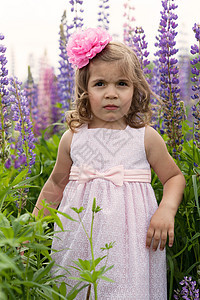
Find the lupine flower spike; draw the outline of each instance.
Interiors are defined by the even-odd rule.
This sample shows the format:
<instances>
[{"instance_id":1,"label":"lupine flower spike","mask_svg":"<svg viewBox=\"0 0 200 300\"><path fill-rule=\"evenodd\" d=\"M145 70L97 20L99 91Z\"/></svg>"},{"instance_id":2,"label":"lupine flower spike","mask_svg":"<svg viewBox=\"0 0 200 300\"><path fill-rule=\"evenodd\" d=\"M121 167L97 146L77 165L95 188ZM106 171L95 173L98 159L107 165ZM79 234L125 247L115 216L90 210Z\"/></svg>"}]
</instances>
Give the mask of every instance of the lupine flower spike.
<instances>
[{"instance_id":1,"label":"lupine flower spike","mask_svg":"<svg viewBox=\"0 0 200 300\"><path fill-rule=\"evenodd\" d=\"M16 169L20 169L23 168L23 165L29 167L29 173L31 172L31 168L35 161L35 153L33 152L35 139L33 132L32 123L30 119L30 115L29 104L26 95L25 91L21 89L22 83L16 78L9 78L9 90L11 95L10 98L11 103L12 119L15 123L14 129L16 133L16 136L13 141L12 148L15 148L14 153L9 160L11 165L11 160L12 160Z\"/></svg>"},{"instance_id":2,"label":"lupine flower spike","mask_svg":"<svg viewBox=\"0 0 200 300\"><path fill-rule=\"evenodd\" d=\"M187 275L180 283L181 287L181 289L178 289L174 291L174 299L177 300L185 299L190 300L199 300L199 289L196 289L196 281L192 281L192 279L190 276L188 279Z\"/></svg>"},{"instance_id":3,"label":"lupine flower spike","mask_svg":"<svg viewBox=\"0 0 200 300\"><path fill-rule=\"evenodd\" d=\"M9 93L7 88L8 84L8 71L6 68L7 60L5 54L6 50L5 46L0 44L0 161L5 162L8 157L9 153L8 147L7 146L7 142L9 139L9 130L11 126L10 113L10 100L8 96ZM0 41L4 40L4 35L0 33Z\"/></svg>"},{"instance_id":4,"label":"lupine flower spike","mask_svg":"<svg viewBox=\"0 0 200 300\"><path fill-rule=\"evenodd\" d=\"M168 136L168 144L172 150L172 155L177 158L179 157L179 153L182 148L181 144L183 143L182 126L182 121L185 117L184 110L184 106L180 99L180 93L178 74L179 70L177 65L178 61L174 55L179 51L175 47L176 43L175 38L177 34L176 29L177 25L176 21L178 17L173 11L178 7L174 4L174 0L162 0L163 11L161 13L161 18L159 30L159 37L157 37L157 41L156 45L159 49L155 55L158 56L159 62L159 69L161 85L160 86L160 94L164 103L163 107L163 111L164 127L165 131Z\"/></svg>"},{"instance_id":5,"label":"lupine flower spike","mask_svg":"<svg viewBox=\"0 0 200 300\"><path fill-rule=\"evenodd\" d=\"M99 4L98 21L99 27L101 27L107 30L109 30L109 15L110 17L109 10L110 6L109 5L109 0L99 0Z\"/></svg>"},{"instance_id":6,"label":"lupine flower spike","mask_svg":"<svg viewBox=\"0 0 200 300\"><path fill-rule=\"evenodd\" d=\"M73 104L72 102L74 97L74 70L68 59L66 47L70 36L74 30L81 29L83 25L83 19L82 15L84 11L82 7L83 1L79 0L70 0L69 3L71 7L72 23L68 23L66 11L65 10L61 20L60 31L60 38L59 42L60 54L61 59L59 62L60 66L59 68L60 72L58 76L58 94L62 107L61 109L63 117L63 122L65 118L65 114L68 109L72 108Z\"/></svg>"},{"instance_id":7,"label":"lupine flower spike","mask_svg":"<svg viewBox=\"0 0 200 300\"><path fill-rule=\"evenodd\" d=\"M62 106L61 111L63 116L63 120L64 122L64 117L66 112L70 107L71 100L73 99L74 81L74 70L68 60L66 46L70 35L70 31L73 27L72 25L72 27L67 24L67 19L66 12L65 10L61 20L59 35L60 33L59 46L60 52L59 71L60 71L58 77L58 95L60 99L60 102Z\"/></svg>"},{"instance_id":8,"label":"lupine flower spike","mask_svg":"<svg viewBox=\"0 0 200 300\"><path fill-rule=\"evenodd\" d=\"M191 69L192 75L191 80L193 84L192 88L193 94L191 97L194 104L192 108L192 114L194 118L194 141L196 145L200 148L200 93L200 71L197 67L197 66L200 62L200 25L194 24L193 30L195 34L195 37L198 43L198 45L196 44L192 46L191 47L191 54L195 56L194 57L191 61L192 68Z\"/></svg>"},{"instance_id":9,"label":"lupine flower spike","mask_svg":"<svg viewBox=\"0 0 200 300\"><path fill-rule=\"evenodd\" d=\"M83 1L81 0L70 0L69 2L71 5L71 13L74 13L74 15L72 23L73 23L72 27L76 29L78 28L82 28L83 24L83 21L82 14L84 11L82 7Z\"/></svg>"},{"instance_id":10,"label":"lupine flower spike","mask_svg":"<svg viewBox=\"0 0 200 300\"><path fill-rule=\"evenodd\" d=\"M150 60L148 60L149 53L147 50L148 43L146 42L145 37L144 31L142 27L136 27L135 32L134 30L133 41L134 49L140 61L141 67L142 68L145 75L148 76L151 72L151 71L148 67L150 63ZM150 77L147 77L147 80L150 84Z\"/></svg>"}]
</instances>

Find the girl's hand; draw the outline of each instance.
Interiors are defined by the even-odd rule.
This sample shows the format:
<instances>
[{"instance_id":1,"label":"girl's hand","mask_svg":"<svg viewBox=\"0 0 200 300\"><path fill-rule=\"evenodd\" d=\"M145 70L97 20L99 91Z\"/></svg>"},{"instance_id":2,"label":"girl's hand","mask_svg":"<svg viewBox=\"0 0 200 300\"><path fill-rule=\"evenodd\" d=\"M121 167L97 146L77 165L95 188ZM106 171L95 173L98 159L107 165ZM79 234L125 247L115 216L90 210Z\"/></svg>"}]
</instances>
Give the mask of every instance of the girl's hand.
<instances>
[{"instance_id":1,"label":"girl's hand","mask_svg":"<svg viewBox=\"0 0 200 300\"><path fill-rule=\"evenodd\" d=\"M157 175L163 186L163 196L159 206L157 210L153 216L152 216L147 234L146 243L148 249L153 241L152 248L153 250L157 250L160 241L160 249L163 250L166 244L167 236L169 236L169 246L172 247L174 239L174 218L176 214L178 208L181 202L185 186L185 180L183 175L173 159L170 155L167 150L166 144L162 138L154 129L147 125L145 132L145 148L148 161L151 167Z\"/></svg>"},{"instance_id":2,"label":"girl's hand","mask_svg":"<svg viewBox=\"0 0 200 300\"><path fill-rule=\"evenodd\" d=\"M155 252L157 249L160 242L160 250L164 250L167 240L167 236L169 236L169 247L172 247L174 239L174 215L170 209L165 207L158 207L158 208L152 217L150 223L147 233L146 244L146 248L150 248L152 242L152 248Z\"/></svg>"}]
</instances>

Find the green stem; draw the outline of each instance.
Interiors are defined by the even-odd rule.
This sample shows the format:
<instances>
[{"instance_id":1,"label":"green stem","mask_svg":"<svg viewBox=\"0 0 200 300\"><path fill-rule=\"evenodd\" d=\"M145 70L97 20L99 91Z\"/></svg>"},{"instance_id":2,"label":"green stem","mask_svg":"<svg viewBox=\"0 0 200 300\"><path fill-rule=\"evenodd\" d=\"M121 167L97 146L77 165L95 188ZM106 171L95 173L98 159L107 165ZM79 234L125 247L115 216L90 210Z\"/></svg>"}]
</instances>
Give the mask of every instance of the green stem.
<instances>
[{"instance_id":1,"label":"green stem","mask_svg":"<svg viewBox=\"0 0 200 300\"><path fill-rule=\"evenodd\" d=\"M22 203L23 191L21 188L20 193L20 198L19 203L18 214L18 218L21 214L22 207Z\"/></svg>"},{"instance_id":2,"label":"green stem","mask_svg":"<svg viewBox=\"0 0 200 300\"><path fill-rule=\"evenodd\" d=\"M93 270L95 273L95 265L94 256L93 241L93 231L94 217L94 213L93 211L92 216L91 229L89 241L90 241L91 252L92 258L92 262ZM97 284L96 280L93 284L95 297L95 300L97 300Z\"/></svg>"},{"instance_id":3,"label":"green stem","mask_svg":"<svg viewBox=\"0 0 200 300\"><path fill-rule=\"evenodd\" d=\"M79 219L80 222L87 237L90 242L90 238L88 234L82 221L80 217L80 215L78 215Z\"/></svg>"},{"instance_id":4,"label":"green stem","mask_svg":"<svg viewBox=\"0 0 200 300\"><path fill-rule=\"evenodd\" d=\"M95 271L95 261L94 257L93 240L93 231L94 219L96 204L95 200L96 200L94 197L92 212L92 219L91 223L90 236L88 234L84 225L80 216L81 215L78 215L79 219L80 222L87 237L89 241L90 245L92 260L92 269L94 273ZM97 300L97 282L96 280L93 284L94 290L95 300Z\"/></svg>"},{"instance_id":5,"label":"green stem","mask_svg":"<svg viewBox=\"0 0 200 300\"><path fill-rule=\"evenodd\" d=\"M187 211L187 207L186 209L186 217L189 231L190 239L192 239L192 232L191 234L192 230L190 224L188 215ZM192 245L192 246L194 253L196 262L197 260L197 255L195 249L195 245Z\"/></svg>"},{"instance_id":6,"label":"green stem","mask_svg":"<svg viewBox=\"0 0 200 300\"><path fill-rule=\"evenodd\" d=\"M95 271L94 255L93 246L93 239L92 241L93 230L94 216L94 211L92 215L91 229L90 238L89 238L91 250L92 260L93 270Z\"/></svg>"}]
</instances>

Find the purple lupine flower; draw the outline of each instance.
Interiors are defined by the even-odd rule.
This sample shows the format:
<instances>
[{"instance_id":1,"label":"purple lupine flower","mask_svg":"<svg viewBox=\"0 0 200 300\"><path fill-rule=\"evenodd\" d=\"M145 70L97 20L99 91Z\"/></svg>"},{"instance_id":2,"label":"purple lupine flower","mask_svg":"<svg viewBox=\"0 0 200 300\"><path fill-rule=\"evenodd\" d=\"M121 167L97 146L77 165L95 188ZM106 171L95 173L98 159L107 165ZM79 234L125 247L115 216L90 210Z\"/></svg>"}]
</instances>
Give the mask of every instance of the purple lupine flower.
<instances>
[{"instance_id":1,"label":"purple lupine flower","mask_svg":"<svg viewBox=\"0 0 200 300\"><path fill-rule=\"evenodd\" d=\"M16 78L9 78L9 85L8 89L10 92L11 110L13 114L12 119L15 123L14 131L19 134L18 135L13 146L15 154L10 157L14 160L14 166L16 169L24 167L23 166L29 166L29 174L31 171L31 167L35 162L35 153L32 151L35 147L34 142L35 144L35 138L33 132L32 123L30 119L30 112L28 102L25 91L21 89L22 83Z\"/></svg>"},{"instance_id":2,"label":"purple lupine flower","mask_svg":"<svg viewBox=\"0 0 200 300\"><path fill-rule=\"evenodd\" d=\"M60 54L61 59L59 62L60 67L59 68L60 72L58 76L58 94L62 107L62 114L64 120L65 113L70 107L74 98L74 70L71 64L69 63L66 48L67 43L70 35L73 33L74 29L81 28L83 25L83 19L82 15L84 11L82 7L83 1L77 0L71 0L69 2L71 6L71 11L73 14L73 19L71 24L67 24L66 10L62 17L59 34L60 34L59 44Z\"/></svg>"},{"instance_id":3,"label":"purple lupine flower","mask_svg":"<svg viewBox=\"0 0 200 300\"><path fill-rule=\"evenodd\" d=\"M63 117L65 116L65 112L69 109L71 101L72 101L74 93L74 70L72 66L69 62L68 60L66 47L68 39L70 35L70 33L73 28L73 26L69 26L67 25L66 12L64 12L61 22L60 29L60 38L59 42L60 46L59 45L61 59L59 62L60 65L59 70L60 72L57 78L58 78L58 96L59 96L62 107L62 111Z\"/></svg>"},{"instance_id":4,"label":"purple lupine flower","mask_svg":"<svg viewBox=\"0 0 200 300\"><path fill-rule=\"evenodd\" d=\"M156 97L151 97L152 111L152 124L155 129L162 134L164 134L164 125L162 121L161 120L161 106L157 99L154 98ZM155 59L153 62L153 69L152 73L153 75L151 79L151 86L152 90L157 96L161 98L160 76L160 71L159 73L160 67L160 63L158 59Z\"/></svg>"},{"instance_id":5,"label":"purple lupine flower","mask_svg":"<svg viewBox=\"0 0 200 300\"><path fill-rule=\"evenodd\" d=\"M130 47L132 47L133 40L132 39L134 32L133 21L134 23L135 19L133 15L133 11L135 8L130 4L130 0L129 0L125 3L124 4L124 15L125 21L123 25L123 37L124 43L128 45Z\"/></svg>"},{"instance_id":6,"label":"purple lupine flower","mask_svg":"<svg viewBox=\"0 0 200 300\"><path fill-rule=\"evenodd\" d=\"M76 28L74 29L81 28L82 28L83 24L83 19L82 14L84 11L82 7L83 1L79 0L70 0L69 2L71 5L71 13L73 13L72 19L73 18L72 22L72 26L69 27L71 28Z\"/></svg>"},{"instance_id":7,"label":"purple lupine flower","mask_svg":"<svg viewBox=\"0 0 200 300\"><path fill-rule=\"evenodd\" d=\"M8 147L7 142L9 138L9 130L11 126L10 113L10 100L8 96L9 93L7 88L8 86L8 71L6 68L7 60L5 55L6 49L5 45L0 44L0 161L5 162L9 155L9 151ZM4 40L4 35L0 33L0 41Z\"/></svg>"},{"instance_id":8,"label":"purple lupine flower","mask_svg":"<svg viewBox=\"0 0 200 300\"><path fill-rule=\"evenodd\" d=\"M193 29L194 33L195 33L195 37L199 45L195 44L196 45L191 46L191 51L190 51L194 56L195 57L191 60L191 64L192 66L191 71L192 75L191 80L193 84L192 86L192 90L193 92L191 97L194 104L194 100L196 102L195 103L192 107L192 114L194 118L194 143L198 146L196 147L200 148L200 94L199 96L200 88L200 70L198 69L198 65L200 61L200 26L195 23L192 29Z\"/></svg>"},{"instance_id":9,"label":"purple lupine flower","mask_svg":"<svg viewBox=\"0 0 200 300\"><path fill-rule=\"evenodd\" d=\"M182 127L181 122L184 118L184 108L180 101L180 96L179 79L178 75L179 75L176 56L174 56L179 50L175 48L176 42L175 40L177 33L175 30L176 26L176 21L178 17L173 11L178 7L172 2L175 0L162 0L163 11L161 13L161 18L159 30L159 37L157 37L157 41L154 45L160 49L154 54L158 57L159 64L160 82L160 94L164 103L163 107L163 111L164 127L169 139L168 140L168 145L172 147L173 151L173 156L178 157L178 153L182 150L181 144L183 143Z\"/></svg>"},{"instance_id":10,"label":"purple lupine flower","mask_svg":"<svg viewBox=\"0 0 200 300\"><path fill-rule=\"evenodd\" d=\"M109 4L109 0L99 0L99 5L98 18L98 22L99 26L106 29L107 30L109 30L109 22L110 24L109 18L110 14L109 13L109 8L110 8Z\"/></svg>"},{"instance_id":11,"label":"purple lupine flower","mask_svg":"<svg viewBox=\"0 0 200 300\"><path fill-rule=\"evenodd\" d=\"M8 169L10 168L12 163L11 164L11 160L12 159L8 158L5 163L5 167Z\"/></svg>"},{"instance_id":12,"label":"purple lupine flower","mask_svg":"<svg viewBox=\"0 0 200 300\"><path fill-rule=\"evenodd\" d=\"M148 82L150 83L150 79L149 75L151 72L151 71L148 67L150 63L150 60L148 60L149 51L148 53L147 48L148 43L145 40L146 35L145 37L144 31L142 27L136 27L133 37L133 46L136 53L138 57L142 68L144 73L146 76Z\"/></svg>"},{"instance_id":13,"label":"purple lupine flower","mask_svg":"<svg viewBox=\"0 0 200 300\"><path fill-rule=\"evenodd\" d=\"M178 289L174 291L174 299L179 300L183 299L194 300L199 300L199 289L196 289L196 281L192 281L192 277L190 277L188 278L187 276L179 283L181 287L181 289Z\"/></svg>"}]
</instances>

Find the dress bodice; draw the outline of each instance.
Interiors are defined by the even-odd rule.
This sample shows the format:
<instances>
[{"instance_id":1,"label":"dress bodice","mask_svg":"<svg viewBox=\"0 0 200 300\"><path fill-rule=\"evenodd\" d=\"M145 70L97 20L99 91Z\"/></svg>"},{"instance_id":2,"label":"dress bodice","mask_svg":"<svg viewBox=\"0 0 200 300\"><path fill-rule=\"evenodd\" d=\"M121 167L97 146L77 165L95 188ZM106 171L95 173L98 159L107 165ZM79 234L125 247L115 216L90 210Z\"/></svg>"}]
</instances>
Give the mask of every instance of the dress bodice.
<instances>
[{"instance_id":1,"label":"dress bodice","mask_svg":"<svg viewBox=\"0 0 200 300\"><path fill-rule=\"evenodd\" d=\"M123 165L125 169L149 169L150 167L146 157L144 142L145 127L136 129L128 126L123 130L118 130L103 128L88 129L88 125L83 125L74 135L72 140L71 149L71 156L73 163L73 165L78 167L84 164L89 165L99 171L104 171L108 169L117 165Z\"/></svg>"}]
</instances>

